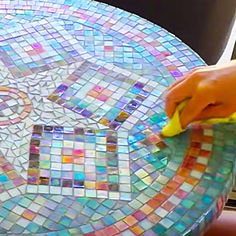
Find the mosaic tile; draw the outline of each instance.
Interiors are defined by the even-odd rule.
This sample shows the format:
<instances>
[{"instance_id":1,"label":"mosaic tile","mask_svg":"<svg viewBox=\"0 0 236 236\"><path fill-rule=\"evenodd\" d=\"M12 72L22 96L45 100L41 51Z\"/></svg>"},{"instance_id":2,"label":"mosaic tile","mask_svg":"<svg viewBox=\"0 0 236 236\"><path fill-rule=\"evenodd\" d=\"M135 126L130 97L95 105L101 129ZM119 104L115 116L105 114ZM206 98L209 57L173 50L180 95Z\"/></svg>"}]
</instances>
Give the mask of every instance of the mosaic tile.
<instances>
[{"instance_id":1,"label":"mosaic tile","mask_svg":"<svg viewBox=\"0 0 236 236\"><path fill-rule=\"evenodd\" d=\"M93 56L95 56L100 59L113 64L119 67L132 71L141 76L144 76L148 78L154 78L161 75L160 70L159 70L152 66L148 60L142 56L140 47L136 49L136 48L129 44L129 42L123 42L118 38L117 38L112 35L105 34L98 29L96 29L72 21L66 20L64 23L64 27L67 31L72 33L75 37L85 49L89 53ZM164 79L162 82L166 85L168 79ZM162 72L162 78L164 75ZM167 78L171 80L171 77Z\"/></svg>"},{"instance_id":2,"label":"mosaic tile","mask_svg":"<svg viewBox=\"0 0 236 236\"><path fill-rule=\"evenodd\" d=\"M26 94L23 92L13 88L5 87L0 87L0 126L5 126L11 124L18 123L25 119L29 114L30 113L32 108L31 103Z\"/></svg>"},{"instance_id":3,"label":"mosaic tile","mask_svg":"<svg viewBox=\"0 0 236 236\"><path fill-rule=\"evenodd\" d=\"M109 65L101 66L89 62L85 62L82 66L71 75L48 97L48 99L73 111L80 114L86 118L90 118L100 123L109 127L114 130L118 130L129 118L137 120L135 116L137 109L146 109L157 101L161 88L157 82L150 80L148 85L144 85L148 82L146 78L140 78L136 75L131 74L118 68L114 68L111 70Z\"/></svg>"},{"instance_id":4,"label":"mosaic tile","mask_svg":"<svg viewBox=\"0 0 236 236\"><path fill-rule=\"evenodd\" d=\"M76 60L80 59L81 49L71 35L64 31L60 24L45 19L39 22L23 25L15 29L11 28L0 33L0 59L9 70L10 70L14 77L23 77L35 73L48 70L52 68L76 62Z\"/></svg>"},{"instance_id":5,"label":"mosaic tile","mask_svg":"<svg viewBox=\"0 0 236 236\"><path fill-rule=\"evenodd\" d=\"M47 126L35 125L33 128L32 138L30 144L30 150L28 174L28 181L27 192L32 193L45 193L69 195L128 200L130 200L130 190L131 186L130 179L129 160L127 142L127 133L117 133L110 131L106 131L90 129L64 127L56 126ZM123 140L123 146L118 145L118 141Z\"/></svg>"},{"instance_id":6,"label":"mosaic tile","mask_svg":"<svg viewBox=\"0 0 236 236\"><path fill-rule=\"evenodd\" d=\"M16 172L14 168L4 157L0 151L0 193L1 201L5 201L10 198L21 194L25 192L25 187L26 181Z\"/></svg>"},{"instance_id":7,"label":"mosaic tile","mask_svg":"<svg viewBox=\"0 0 236 236\"><path fill-rule=\"evenodd\" d=\"M158 134L167 120L164 110L163 93L168 86L194 67L205 65L199 56L173 35L160 27L128 12L95 1L57 0L24 1L4 0L0 4L0 86L12 90L7 93L0 91L0 103L4 108L0 113L0 117L5 123L0 126L0 194L1 198L0 215L0 235L7 235L119 235L200 235L221 212L233 183L233 175L235 171L235 125L203 126L194 126L182 135L165 140ZM99 184L100 178L111 165L114 172L116 164L120 170L127 169L128 177L118 177L119 189L111 191L106 190L106 197L100 195L98 188L106 188L109 182L117 182L117 176L112 174L111 178L106 174L106 183ZM105 136L96 136L96 143L92 134L80 136L81 142L70 140L78 136L74 132L79 128L84 131L91 130L104 134L112 134L115 138L108 149L117 157L109 160L105 151L106 140ZM84 147L86 157L77 158L73 153L76 143ZM83 177L96 178L96 182L86 186L78 185L67 187L83 182L76 179ZM63 140L53 138L58 126L63 128ZM20 116L25 107L23 101L27 101L27 115ZM60 168L61 177L55 176L54 167ZM78 190L86 192L82 196L74 193ZM60 185L57 189L61 194L49 190ZM99 120L104 117L110 119L110 123ZM38 127L42 130L41 136L34 130ZM16 97L21 93L26 96L22 99ZM14 123L16 113L21 118ZM114 108L118 104L120 115ZM68 153L72 151L72 155L63 155L64 151ZM74 160L81 160L82 164L74 163ZM129 177L129 187L125 186ZM73 136L67 130L73 130ZM94 152L99 154L94 159ZM106 114L100 113L102 108ZM82 171L77 171L79 165ZM112 197L107 194L112 191Z\"/></svg>"}]
</instances>

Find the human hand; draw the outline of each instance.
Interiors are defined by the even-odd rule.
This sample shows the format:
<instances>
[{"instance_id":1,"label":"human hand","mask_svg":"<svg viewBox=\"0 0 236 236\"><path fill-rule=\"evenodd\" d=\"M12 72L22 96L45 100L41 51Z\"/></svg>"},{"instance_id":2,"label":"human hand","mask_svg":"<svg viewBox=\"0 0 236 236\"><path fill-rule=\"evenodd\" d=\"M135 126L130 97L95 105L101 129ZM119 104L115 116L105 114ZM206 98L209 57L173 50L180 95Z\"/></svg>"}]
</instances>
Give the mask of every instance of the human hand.
<instances>
[{"instance_id":1,"label":"human hand","mask_svg":"<svg viewBox=\"0 0 236 236\"><path fill-rule=\"evenodd\" d=\"M174 84L168 89L166 97L166 111L168 118L172 117L178 104L185 100L190 99L182 111L180 115L180 120L182 128L186 128L187 125L194 121L203 120L213 118L220 118L227 117L236 111L236 60L223 65L208 66L195 69Z\"/></svg>"}]
</instances>

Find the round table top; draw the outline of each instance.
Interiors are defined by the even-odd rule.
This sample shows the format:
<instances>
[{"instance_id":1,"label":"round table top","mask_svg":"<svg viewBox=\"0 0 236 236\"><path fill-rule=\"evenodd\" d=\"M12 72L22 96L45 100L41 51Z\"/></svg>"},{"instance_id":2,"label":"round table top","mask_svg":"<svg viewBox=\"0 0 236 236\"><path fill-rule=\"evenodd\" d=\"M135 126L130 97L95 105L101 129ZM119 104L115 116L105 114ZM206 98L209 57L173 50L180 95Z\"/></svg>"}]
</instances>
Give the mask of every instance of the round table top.
<instances>
[{"instance_id":1,"label":"round table top","mask_svg":"<svg viewBox=\"0 0 236 236\"><path fill-rule=\"evenodd\" d=\"M160 27L137 16L116 8L93 1L81 0L63 0L17 1L5 0L0 2L0 143L1 147L0 162L0 197L1 201L0 216L0 235L148 235L199 235L221 211L233 182L235 151L235 125L203 126L194 126L182 135L167 139L160 138L159 132L167 120L164 112L162 94L168 86L191 69L205 64L192 50L173 35Z\"/></svg>"}]
</instances>

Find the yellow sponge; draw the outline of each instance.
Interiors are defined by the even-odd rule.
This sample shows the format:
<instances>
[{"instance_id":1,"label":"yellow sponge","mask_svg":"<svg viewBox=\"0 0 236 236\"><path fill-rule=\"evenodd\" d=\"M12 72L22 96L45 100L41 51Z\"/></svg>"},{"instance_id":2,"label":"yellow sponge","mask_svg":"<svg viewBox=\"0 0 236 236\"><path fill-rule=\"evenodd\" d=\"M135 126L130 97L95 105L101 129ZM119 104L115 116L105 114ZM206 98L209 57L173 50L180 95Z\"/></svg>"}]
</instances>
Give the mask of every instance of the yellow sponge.
<instances>
[{"instance_id":1,"label":"yellow sponge","mask_svg":"<svg viewBox=\"0 0 236 236\"><path fill-rule=\"evenodd\" d=\"M182 129L180 121L180 113L186 105L188 101L184 101L178 105L175 112L173 116L170 120L168 124L162 129L162 134L167 137L171 137L176 135L179 134L185 130L183 129ZM205 123L209 124L224 123L232 123L236 122L236 112L226 118L214 118L206 120L199 121L193 122L196 123Z\"/></svg>"}]
</instances>

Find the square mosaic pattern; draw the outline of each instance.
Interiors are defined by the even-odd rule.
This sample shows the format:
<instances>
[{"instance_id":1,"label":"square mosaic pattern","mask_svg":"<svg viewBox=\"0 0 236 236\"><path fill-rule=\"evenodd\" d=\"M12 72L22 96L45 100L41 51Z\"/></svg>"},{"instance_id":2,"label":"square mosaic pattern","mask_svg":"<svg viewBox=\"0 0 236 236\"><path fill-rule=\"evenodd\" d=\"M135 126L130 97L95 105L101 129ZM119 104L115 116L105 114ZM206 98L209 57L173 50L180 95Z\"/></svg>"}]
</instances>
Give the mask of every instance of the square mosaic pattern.
<instances>
[{"instance_id":1,"label":"square mosaic pattern","mask_svg":"<svg viewBox=\"0 0 236 236\"><path fill-rule=\"evenodd\" d=\"M90 129L34 125L30 148L30 152L27 185L27 192L34 193L45 193L80 196L129 200L131 191L130 180L129 159L127 141L127 135L125 132L117 133L113 131L106 131Z\"/></svg>"},{"instance_id":2,"label":"square mosaic pattern","mask_svg":"<svg viewBox=\"0 0 236 236\"><path fill-rule=\"evenodd\" d=\"M86 118L90 118L101 124L109 127L114 130L117 130L121 127L125 127L125 122L131 120L138 120L140 115L137 111L144 111L151 107L158 99L160 95L160 90L157 89L161 86L157 82L142 78L129 72L107 64L103 67L87 61L64 81L48 98L50 100L78 113ZM131 128L129 124L127 128Z\"/></svg>"},{"instance_id":3,"label":"square mosaic pattern","mask_svg":"<svg viewBox=\"0 0 236 236\"><path fill-rule=\"evenodd\" d=\"M0 59L10 71L14 77L22 77L51 69L57 67L73 63L81 59L80 55L83 50L75 39L66 31L63 28L59 23L52 22L49 20L43 20L24 25L16 29L0 32Z\"/></svg>"}]
</instances>

